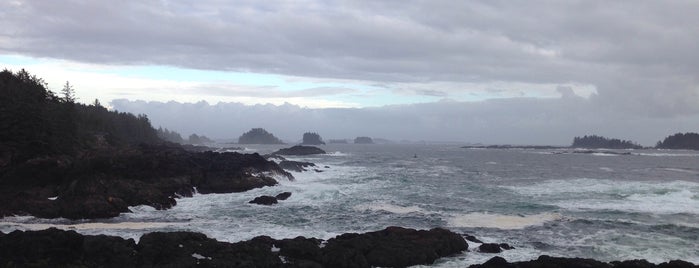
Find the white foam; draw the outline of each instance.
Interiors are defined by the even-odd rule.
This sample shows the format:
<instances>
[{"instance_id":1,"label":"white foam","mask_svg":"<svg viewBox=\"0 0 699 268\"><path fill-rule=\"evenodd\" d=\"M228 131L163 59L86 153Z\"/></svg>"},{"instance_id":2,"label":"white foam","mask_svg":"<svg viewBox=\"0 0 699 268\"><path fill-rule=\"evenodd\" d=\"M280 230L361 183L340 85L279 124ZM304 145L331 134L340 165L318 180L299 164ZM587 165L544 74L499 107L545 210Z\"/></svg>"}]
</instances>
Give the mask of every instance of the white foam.
<instances>
[{"instance_id":1,"label":"white foam","mask_svg":"<svg viewBox=\"0 0 699 268\"><path fill-rule=\"evenodd\" d=\"M691 174L699 174L699 172L698 172L694 170L685 169L677 168L664 168L664 170L677 172Z\"/></svg>"},{"instance_id":2,"label":"white foam","mask_svg":"<svg viewBox=\"0 0 699 268\"><path fill-rule=\"evenodd\" d=\"M567 180L554 180L523 186L503 186L525 196L543 197L551 200L548 204L571 210L613 210L631 212L639 212L655 214L665 214L686 213L699 215L699 183L683 181L655 182L647 182L591 179L571 179ZM562 201L560 197L568 197Z\"/></svg>"},{"instance_id":3,"label":"white foam","mask_svg":"<svg viewBox=\"0 0 699 268\"><path fill-rule=\"evenodd\" d=\"M54 196L56 197L49 197L48 200L54 201L58 199L58 196Z\"/></svg>"},{"instance_id":4,"label":"white foam","mask_svg":"<svg viewBox=\"0 0 699 268\"><path fill-rule=\"evenodd\" d=\"M544 213L524 216L508 215L484 213L470 213L466 214L456 215L447 220L449 227L457 227L474 228L479 227L486 228L509 229L523 229L532 226L540 226L548 222L554 221L562 219L562 215L555 213Z\"/></svg>"},{"instance_id":5,"label":"white foam","mask_svg":"<svg viewBox=\"0 0 699 268\"><path fill-rule=\"evenodd\" d=\"M384 211L397 214L406 214L410 213L423 212L423 209L417 206L401 206L385 203L365 203L367 204L356 205L353 209L357 211Z\"/></svg>"},{"instance_id":6,"label":"white foam","mask_svg":"<svg viewBox=\"0 0 699 268\"><path fill-rule=\"evenodd\" d=\"M347 153L345 153L338 151L334 151L336 152L330 152L325 155L332 156L348 156L351 154Z\"/></svg>"},{"instance_id":7,"label":"white foam","mask_svg":"<svg viewBox=\"0 0 699 268\"><path fill-rule=\"evenodd\" d=\"M632 194L620 200L611 201L607 199L591 199L573 200L557 202L554 204L560 207L573 210L612 210L630 212L639 212L655 214L671 214L686 213L699 215L699 196L694 192L686 189L684 190L675 190L665 193L646 193Z\"/></svg>"},{"instance_id":8,"label":"white foam","mask_svg":"<svg viewBox=\"0 0 699 268\"><path fill-rule=\"evenodd\" d=\"M613 172L614 170L614 169L607 167L599 167L599 169L605 171L609 172Z\"/></svg>"},{"instance_id":9,"label":"white foam","mask_svg":"<svg viewBox=\"0 0 699 268\"><path fill-rule=\"evenodd\" d=\"M0 227L10 226L21 230L41 230L50 228L54 228L66 230L107 230L111 229L130 230L142 230L149 229L170 227L178 224L179 223L167 222L125 222L109 223L93 222L69 224L45 223L28 223L6 222L0 222Z\"/></svg>"},{"instance_id":10,"label":"white foam","mask_svg":"<svg viewBox=\"0 0 699 268\"><path fill-rule=\"evenodd\" d=\"M699 157L699 154L693 153L639 153L636 155L645 156L665 157Z\"/></svg>"}]
</instances>

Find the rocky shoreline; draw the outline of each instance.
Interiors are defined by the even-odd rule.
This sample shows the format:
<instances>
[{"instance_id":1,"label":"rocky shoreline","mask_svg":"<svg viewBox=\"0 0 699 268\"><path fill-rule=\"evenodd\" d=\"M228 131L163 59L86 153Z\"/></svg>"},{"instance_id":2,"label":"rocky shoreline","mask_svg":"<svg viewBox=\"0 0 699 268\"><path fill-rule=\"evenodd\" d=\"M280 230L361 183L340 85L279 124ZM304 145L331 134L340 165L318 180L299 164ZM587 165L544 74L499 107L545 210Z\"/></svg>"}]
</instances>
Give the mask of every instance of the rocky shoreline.
<instances>
[{"instance_id":1,"label":"rocky shoreline","mask_svg":"<svg viewBox=\"0 0 699 268\"><path fill-rule=\"evenodd\" d=\"M301 237L277 240L263 235L250 240L233 243L221 242L200 233L188 232L156 232L145 234L137 241L114 236L98 235L83 235L73 231L66 231L53 228L39 231L14 231L8 234L0 233L0 267L196 267L396 267L433 264L439 258L453 256L468 251L469 246L463 236L444 229L418 230L399 227L389 227L383 230L359 234L355 233L346 233L327 240ZM469 266L473 268L514 268L518 267L577 268L626 268L635 267L684 268L699 267L691 263L677 260L655 265L644 260L613 261L608 263L589 259L552 257L543 255L535 260L511 263L500 257L495 257L484 263Z\"/></svg>"},{"instance_id":2,"label":"rocky shoreline","mask_svg":"<svg viewBox=\"0 0 699 268\"><path fill-rule=\"evenodd\" d=\"M231 243L217 241L199 233L187 232L172 232L168 233L156 232L143 235L137 243L132 239L101 235L96 236L82 235L74 231L65 231L52 228L40 231L15 231L8 234L0 234L0 267L63 267L70 266L99 267L313 267L403 267L421 264L431 264L438 258L453 255L468 249L468 245L461 236L445 229L417 230L395 227L390 227L383 230L360 234L348 233L324 241L319 239L300 237L278 240L263 236L246 241Z\"/></svg>"},{"instance_id":3,"label":"rocky shoreline","mask_svg":"<svg viewBox=\"0 0 699 268\"><path fill-rule=\"evenodd\" d=\"M190 196L196 191L203 194L241 192L256 188L276 185L275 176L292 180L293 176L274 162L267 160L258 154L199 152L188 151L181 147L172 145L141 145L132 147L108 150L93 150L78 156L56 156L36 158L10 166L0 167L1 184L0 189L0 216L31 215L42 218L94 219L99 218L110 218L129 211L128 206L148 205L158 209L168 209L176 204L176 197Z\"/></svg>"},{"instance_id":4,"label":"rocky shoreline","mask_svg":"<svg viewBox=\"0 0 699 268\"><path fill-rule=\"evenodd\" d=\"M0 267L194 267L398 267L433 264L437 259L469 251L468 240L481 245L470 250L485 253L498 253L504 250L517 250L507 244L485 243L470 235L455 233L445 229L417 230L398 227L389 227L383 230L358 234L349 232L327 240L301 237L279 240L263 236L235 243L221 242L195 232L147 233L137 241L114 236L81 234L52 228L39 231L15 231L8 234L0 233ZM177 146L165 145L143 145L115 150L91 151L78 156L57 156L37 158L10 166L0 166L2 181L0 191L0 217L15 215L30 215L42 218L92 219L114 217L129 211L128 206L147 205L159 209L168 209L176 204L176 198L190 196L196 191L203 194L240 192L278 184L272 176L293 180L293 176L285 170L300 172L316 167L314 163L290 161L277 154L262 156L258 154L218 153L199 149L193 151ZM644 260L632 260L607 263L589 259L542 256L535 260L511 263L500 257L495 257L485 263L470 267L589 267L593 268L628 267L697 267L697 265L679 260L655 265ZM285 192L274 196L260 196L249 203L270 205L289 198L293 193ZM321 153L314 147L293 147L281 151L285 155L303 155ZM278 158L279 164L267 159Z\"/></svg>"}]
</instances>

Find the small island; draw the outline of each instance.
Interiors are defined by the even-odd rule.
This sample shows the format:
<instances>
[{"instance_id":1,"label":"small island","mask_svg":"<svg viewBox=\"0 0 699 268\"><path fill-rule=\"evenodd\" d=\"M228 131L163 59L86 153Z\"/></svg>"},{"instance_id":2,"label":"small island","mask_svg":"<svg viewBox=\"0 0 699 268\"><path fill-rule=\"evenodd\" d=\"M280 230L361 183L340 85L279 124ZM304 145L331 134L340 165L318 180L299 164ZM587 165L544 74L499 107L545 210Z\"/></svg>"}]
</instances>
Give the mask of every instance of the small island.
<instances>
[{"instance_id":1,"label":"small island","mask_svg":"<svg viewBox=\"0 0 699 268\"><path fill-rule=\"evenodd\" d=\"M276 137L271 133L262 128L254 128L249 131L241 135L238 140L238 144L285 144L281 140Z\"/></svg>"},{"instance_id":2,"label":"small island","mask_svg":"<svg viewBox=\"0 0 699 268\"><path fill-rule=\"evenodd\" d=\"M359 136L361 137L356 137L354 140L354 144L374 144L374 140L373 142L372 138L364 136Z\"/></svg>"},{"instance_id":3,"label":"small island","mask_svg":"<svg viewBox=\"0 0 699 268\"><path fill-rule=\"evenodd\" d=\"M325 145L325 143L322 139L318 133L312 132L307 132L303 134L303 138L302 145Z\"/></svg>"},{"instance_id":4,"label":"small island","mask_svg":"<svg viewBox=\"0 0 699 268\"><path fill-rule=\"evenodd\" d=\"M612 138L612 139L601 136L595 135L586 135L582 137L575 137L571 146L571 147L576 148L586 148L595 149L599 148L618 149L639 149L643 148L643 147L632 141L616 139Z\"/></svg>"},{"instance_id":5,"label":"small island","mask_svg":"<svg viewBox=\"0 0 699 268\"><path fill-rule=\"evenodd\" d=\"M680 149L699 150L699 134L697 133L687 132L689 133L677 133L667 137L662 141L658 141L655 148L662 149Z\"/></svg>"}]
</instances>

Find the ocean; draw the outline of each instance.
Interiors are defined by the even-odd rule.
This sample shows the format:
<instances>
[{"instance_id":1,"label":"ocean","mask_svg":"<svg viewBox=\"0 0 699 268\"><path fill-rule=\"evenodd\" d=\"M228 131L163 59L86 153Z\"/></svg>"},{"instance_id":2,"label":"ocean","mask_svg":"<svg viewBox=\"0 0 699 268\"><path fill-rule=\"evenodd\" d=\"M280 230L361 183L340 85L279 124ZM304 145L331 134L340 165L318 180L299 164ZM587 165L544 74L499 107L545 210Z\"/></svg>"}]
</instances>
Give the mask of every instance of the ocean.
<instances>
[{"instance_id":1,"label":"ocean","mask_svg":"<svg viewBox=\"0 0 699 268\"><path fill-rule=\"evenodd\" d=\"M606 261L642 258L657 263L679 258L699 265L699 152L672 150L612 150L598 150L592 153L567 149L536 150L532 149L468 149L455 145L333 145L320 146L329 154L287 158L291 160L314 162L319 171L293 172L294 182L279 177L280 185L257 189L242 193L198 195L190 198L180 198L173 209L160 211L144 206L132 207L132 212L109 220L73 221L62 219L47 220L30 217L10 217L0 220L0 231L42 229L53 226L89 234L106 234L138 239L143 232L185 230L201 232L220 241L236 242L264 234L274 238L313 237L327 239L342 233L376 231L391 225L422 229L441 227L460 233L472 234L485 242L508 243L516 248L497 254L469 252L438 260L434 267L459 267L483 262L497 255L511 261L530 260L542 255L591 258ZM293 193L290 198L273 206L247 204L256 196L277 194L286 191ZM247 147L244 152L267 154L283 146L258 146ZM479 245L469 242L471 249Z\"/></svg>"}]
</instances>

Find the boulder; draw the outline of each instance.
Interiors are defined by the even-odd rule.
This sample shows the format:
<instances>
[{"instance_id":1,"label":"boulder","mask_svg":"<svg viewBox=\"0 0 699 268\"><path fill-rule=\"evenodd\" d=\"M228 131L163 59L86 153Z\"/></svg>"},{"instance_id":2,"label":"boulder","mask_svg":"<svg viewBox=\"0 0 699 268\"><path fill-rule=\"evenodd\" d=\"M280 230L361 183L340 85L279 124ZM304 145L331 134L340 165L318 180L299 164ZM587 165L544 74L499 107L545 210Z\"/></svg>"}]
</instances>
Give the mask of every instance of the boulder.
<instances>
[{"instance_id":1,"label":"boulder","mask_svg":"<svg viewBox=\"0 0 699 268\"><path fill-rule=\"evenodd\" d=\"M139 266L144 267L193 267L197 265L207 267L281 267L282 263L278 256L272 252L268 244L255 240L232 243L220 242L210 238L203 234L190 232L154 232L142 236L137 246Z\"/></svg>"},{"instance_id":2,"label":"boulder","mask_svg":"<svg viewBox=\"0 0 699 268\"><path fill-rule=\"evenodd\" d=\"M493 243L483 243L478 247L478 251L480 252L489 253L498 253L502 252L502 249L499 244Z\"/></svg>"},{"instance_id":3,"label":"boulder","mask_svg":"<svg viewBox=\"0 0 699 268\"><path fill-rule=\"evenodd\" d=\"M255 198L252 200L248 202L252 204L266 205L270 205L277 204L278 202L276 197L263 195Z\"/></svg>"},{"instance_id":4,"label":"boulder","mask_svg":"<svg viewBox=\"0 0 699 268\"><path fill-rule=\"evenodd\" d=\"M276 199L279 200L285 200L289 198L292 194L291 192L285 192L281 193L277 195L276 194Z\"/></svg>"},{"instance_id":5,"label":"boulder","mask_svg":"<svg viewBox=\"0 0 699 268\"><path fill-rule=\"evenodd\" d=\"M327 267L368 267L372 266L395 267L403 267L422 264L431 264L438 258L459 253L468 249L468 245L461 235L439 228L428 230L417 230L398 227L389 227L381 231L358 234L349 233L330 239L322 250L321 262Z\"/></svg>"},{"instance_id":6,"label":"boulder","mask_svg":"<svg viewBox=\"0 0 699 268\"><path fill-rule=\"evenodd\" d=\"M276 155L306 155L321 154L325 154L327 153L323 150L319 148L312 146L308 146L299 145L288 148L283 148L271 154Z\"/></svg>"}]
</instances>

